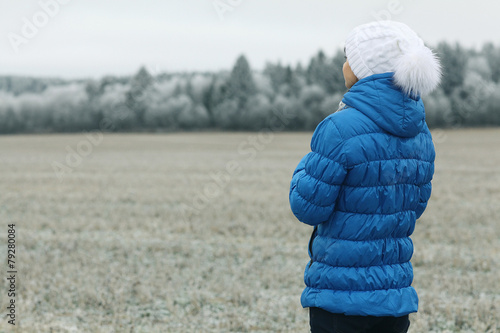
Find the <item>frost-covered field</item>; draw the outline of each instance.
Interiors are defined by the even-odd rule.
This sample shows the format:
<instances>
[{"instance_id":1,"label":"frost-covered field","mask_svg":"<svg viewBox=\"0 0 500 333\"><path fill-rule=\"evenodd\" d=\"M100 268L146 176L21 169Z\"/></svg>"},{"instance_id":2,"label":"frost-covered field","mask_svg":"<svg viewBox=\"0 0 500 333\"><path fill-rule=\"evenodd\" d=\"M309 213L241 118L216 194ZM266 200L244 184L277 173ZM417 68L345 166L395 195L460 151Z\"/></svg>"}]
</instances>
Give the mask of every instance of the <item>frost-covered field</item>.
<instances>
[{"instance_id":1,"label":"frost-covered field","mask_svg":"<svg viewBox=\"0 0 500 333\"><path fill-rule=\"evenodd\" d=\"M309 331L307 310L301 308L299 299L303 286L303 269L307 262L307 244L312 228L296 221L288 207L288 192L291 173L302 156L308 152L311 133L290 134L284 133L259 137L252 133L222 134L199 134L143 135L104 134L102 142L89 140L83 134L69 135L0 136L0 165L1 207L0 250L3 258L6 253L7 222L16 223L18 252L17 332L305 332ZM415 253L412 261L415 269L414 285L420 297L420 311L411 316L411 332L499 332L500 325L500 129L435 132L437 155L433 194L427 210L419 221L414 235ZM0 284L0 332L12 331L6 320L7 281L2 277ZM53 169L53 161L66 172L59 179ZM4 260L0 269L3 277L7 269Z\"/></svg>"}]
</instances>

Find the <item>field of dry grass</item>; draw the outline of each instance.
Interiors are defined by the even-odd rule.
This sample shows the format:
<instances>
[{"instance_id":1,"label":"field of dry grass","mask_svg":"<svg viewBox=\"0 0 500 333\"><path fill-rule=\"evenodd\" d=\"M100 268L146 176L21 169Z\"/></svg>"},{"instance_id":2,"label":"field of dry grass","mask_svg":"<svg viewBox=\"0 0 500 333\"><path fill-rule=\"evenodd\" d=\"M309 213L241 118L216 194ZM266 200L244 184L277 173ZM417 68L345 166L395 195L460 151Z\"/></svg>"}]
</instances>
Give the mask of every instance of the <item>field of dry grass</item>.
<instances>
[{"instance_id":1,"label":"field of dry grass","mask_svg":"<svg viewBox=\"0 0 500 333\"><path fill-rule=\"evenodd\" d=\"M303 332L309 331L307 310L301 308L299 299L303 286L303 270L308 261L307 244L312 228L297 222L288 208L289 179L300 158L308 152L311 133L280 133L269 137L252 133L218 133L139 135L104 134L101 140L90 141L83 134L67 135L0 136L0 215L1 223L0 252L6 254L7 223L16 223L18 258L17 330L13 330L5 317L7 302L7 280L2 278L0 284L0 332ZM415 272L414 286L420 297L419 313L411 315L411 332L500 332L500 308L500 129L435 132L437 159L431 200L414 233L415 254L412 260ZM7 269L4 259L0 270L5 277ZM55 173L53 162L66 173Z\"/></svg>"}]
</instances>

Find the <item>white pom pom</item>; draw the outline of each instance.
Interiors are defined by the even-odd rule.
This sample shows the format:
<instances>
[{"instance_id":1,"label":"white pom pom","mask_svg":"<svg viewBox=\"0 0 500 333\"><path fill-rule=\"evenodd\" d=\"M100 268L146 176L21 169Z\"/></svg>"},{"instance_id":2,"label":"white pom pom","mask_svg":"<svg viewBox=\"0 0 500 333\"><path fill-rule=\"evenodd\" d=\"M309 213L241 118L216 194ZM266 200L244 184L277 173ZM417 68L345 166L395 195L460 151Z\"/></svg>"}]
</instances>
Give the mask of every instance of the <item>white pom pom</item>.
<instances>
[{"instance_id":1,"label":"white pom pom","mask_svg":"<svg viewBox=\"0 0 500 333\"><path fill-rule=\"evenodd\" d=\"M422 45L417 45L403 51L403 55L400 56L395 65L394 76L395 84L403 90L407 94L413 97L430 93L438 86L442 75L441 66L437 57L430 49Z\"/></svg>"}]
</instances>

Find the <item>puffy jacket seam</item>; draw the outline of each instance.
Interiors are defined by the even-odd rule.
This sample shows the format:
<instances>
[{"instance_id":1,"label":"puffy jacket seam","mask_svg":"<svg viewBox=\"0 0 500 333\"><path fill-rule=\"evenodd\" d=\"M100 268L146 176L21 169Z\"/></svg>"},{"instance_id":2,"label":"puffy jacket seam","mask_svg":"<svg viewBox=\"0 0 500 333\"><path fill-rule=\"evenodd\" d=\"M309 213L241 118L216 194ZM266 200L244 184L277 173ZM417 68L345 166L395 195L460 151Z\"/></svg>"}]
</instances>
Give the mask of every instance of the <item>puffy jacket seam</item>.
<instances>
[{"instance_id":1,"label":"puffy jacket seam","mask_svg":"<svg viewBox=\"0 0 500 333\"><path fill-rule=\"evenodd\" d=\"M386 187L392 186L407 185L411 185L417 187L419 187L426 184L426 183L419 184L411 183L399 183L395 184L379 185L366 186L350 185L342 184L343 187L356 188L369 188Z\"/></svg>"},{"instance_id":2,"label":"puffy jacket seam","mask_svg":"<svg viewBox=\"0 0 500 333\"><path fill-rule=\"evenodd\" d=\"M355 164L354 164L350 167L356 167L356 166L372 162L390 161L393 160L414 160L419 161L425 163L431 164L434 162L415 158L406 158L396 157L394 158L381 159L365 161Z\"/></svg>"},{"instance_id":3,"label":"puffy jacket seam","mask_svg":"<svg viewBox=\"0 0 500 333\"><path fill-rule=\"evenodd\" d=\"M346 169L345 165L339 161L332 158L319 152L313 151L311 152L319 155L320 155L320 156L333 162L338 164L339 165L344 169Z\"/></svg>"},{"instance_id":4,"label":"puffy jacket seam","mask_svg":"<svg viewBox=\"0 0 500 333\"><path fill-rule=\"evenodd\" d=\"M357 134L348 138L343 139L346 141L344 142L354 139L358 137L369 135L380 134L388 136L393 136L393 137L395 136L389 133L390 132L378 131L372 131L374 132L369 132L365 133ZM416 135L422 134L430 137L431 138L433 137L427 133L423 131Z\"/></svg>"},{"instance_id":5,"label":"puffy jacket seam","mask_svg":"<svg viewBox=\"0 0 500 333\"><path fill-rule=\"evenodd\" d=\"M342 146L342 150L345 152L344 148L347 141L344 137L335 123L332 118L333 117L329 117L325 119L327 119L330 121L335 128L339 134L341 142L340 145ZM347 170L347 166L349 165L347 154L344 154L346 160L345 163L342 163L335 160L331 158L320 153L317 153L336 163L340 164L344 170Z\"/></svg>"},{"instance_id":6,"label":"puffy jacket seam","mask_svg":"<svg viewBox=\"0 0 500 333\"><path fill-rule=\"evenodd\" d=\"M306 172L307 176L308 175L315 180L324 184L331 186L335 186L340 187L344 185L343 183L338 184L336 183L329 183L318 178L311 174Z\"/></svg>"},{"instance_id":7,"label":"puffy jacket seam","mask_svg":"<svg viewBox=\"0 0 500 333\"><path fill-rule=\"evenodd\" d=\"M332 119L330 116L328 119L333 125L339 134L340 137L342 141L346 141L345 140L343 136L333 120Z\"/></svg>"},{"instance_id":8,"label":"puffy jacket seam","mask_svg":"<svg viewBox=\"0 0 500 333\"><path fill-rule=\"evenodd\" d=\"M336 212L347 213L365 215L393 215L401 213L411 212L415 212L415 210L411 209L407 209L409 210L404 210L392 213L378 213L372 212L374 213L363 213L350 211L346 211L336 210Z\"/></svg>"},{"instance_id":9,"label":"puffy jacket seam","mask_svg":"<svg viewBox=\"0 0 500 333\"><path fill-rule=\"evenodd\" d=\"M306 168L302 169L306 172L306 174L319 181L325 184L333 186L340 186L344 184L342 183L338 184L334 183L329 183L316 177L307 171ZM345 170L345 166L341 163L327 156L317 152L313 151L312 153L317 154L323 158L325 158L330 161L340 166Z\"/></svg>"},{"instance_id":10,"label":"puffy jacket seam","mask_svg":"<svg viewBox=\"0 0 500 333\"><path fill-rule=\"evenodd\" d=\"M405 264L409 264L412 262L410 261L406 261L401 263L385 264L378 265L360 266L344 266L334 265L336 266L329 265L329 264L319 260L316 260L315 262L323 264L333 268L355 268L353 269L361 268L363 269L371 267L375 267L392 266L400 266Z\"/></svg>"},{"instance_id":11,"label":"puffy jacket seam","mask_svg":"<svg viewBox=\"0 0 500 333\"><path fill-rule=\"evenodd\" d=\"M368 242L384 240L392 239L396 240L401 239L405 239L410 238L409 236L397 237L389 237L377 238L373 238L365 240L346 239L346 238L333 237L324 235L317 235L317 237L319 237L337 240L353 242Z\"/></svg>"},{"instance_id":12,"label":"puffy jacket seam","mask_svg":"<svg viewBox=\"0 0 500 333\"><path fill-rule=\"evenodd\" d=\"M325 208L335 206L335 201L333 204L327 205L320 205L311 201L310 201L300 194L300 192L295 187L295 191L299 197L300 198L305 201L313 205L321 208Z\"/></svg>"},{"instance_id":13,"label":"puffy jacket seam","mask_svg":"<svg viewBox=\"0 0 500 333\"><path fill-rule=\"evenodd\" d=\"M372 132L357 134L355 135L345 139L345 142L349 142L347 141L354 139L358 137L365 136L369 135L378 134L388 135L388 133L376 131Z\"/></svg>"},{"instance_id":14,"label":"puffy jacket seam","mask_svg":"<svg viewBox=\"0 0 500 333\"><path fill-rule=\"evenodd\" d=\"M337 268L361 268L363 269L371 267L377 267L390 266L401 265L407 263L412 263L409 261L407 261L399 263L398 262L394 263L377 265L357 266L337 265L338 264L332 265L318 259L317 259L313 262L320 263L326 265L330 267Z\"/></svg>"},{"instance_id":15,"label":"puffy jacket seam","mask_svg":"<svg viewBox=\"0 0 500 333\"><path fill-rule=\"evenodd\" d=\"M398 290L403 289L412 288L411 284L410 286L400 287L390 288L370 289L361 290L345 289L339 289L321 288L317 288L309 286L308 287L308 288L319 291L326 290L341 292L361 292L365 293L366 292L377 291L381 291Z\"/></svg>"},{"instance_id":16,"label":"puffy jacket seam","mask_svg":"<svg viewBox=\"0 0 500 333\"><path fill-rule=\"evenodd\" d=\"M339 134L339 135L341 139L343 148L344 148L347 141L343 136L336 124L330 116L329 118L329 120L333 125ZM347 169L348 164L349 166L348 160L348 156L349 155L345 154L345 158L346 160L345 164L341 163L338 163L345 169ZM329 158L328 156L327 158Z\"/></svg>"}]
</instances>

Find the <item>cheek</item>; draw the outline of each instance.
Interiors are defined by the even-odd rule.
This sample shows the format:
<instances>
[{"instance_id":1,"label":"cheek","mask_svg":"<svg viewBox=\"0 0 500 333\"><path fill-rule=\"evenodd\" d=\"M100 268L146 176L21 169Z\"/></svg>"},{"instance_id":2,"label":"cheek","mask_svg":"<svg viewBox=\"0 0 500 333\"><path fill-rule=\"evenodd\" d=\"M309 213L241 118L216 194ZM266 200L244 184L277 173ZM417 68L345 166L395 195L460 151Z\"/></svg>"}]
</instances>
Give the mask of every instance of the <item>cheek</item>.
<instances>
[{"instance_id":1,"label":"cheek","mask_svg":"<svg viewBox=\"0 0 500 333\"><path fill-rule=\"evenodd\" d=\"M352 77L349 70L348 69L348 68L345 64L343 67L343 76L345 81L348 82L352 81Z\"/></svg>"}]
</instances>

